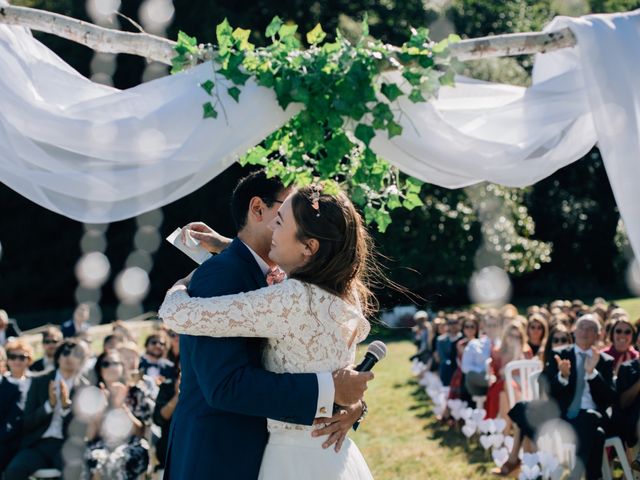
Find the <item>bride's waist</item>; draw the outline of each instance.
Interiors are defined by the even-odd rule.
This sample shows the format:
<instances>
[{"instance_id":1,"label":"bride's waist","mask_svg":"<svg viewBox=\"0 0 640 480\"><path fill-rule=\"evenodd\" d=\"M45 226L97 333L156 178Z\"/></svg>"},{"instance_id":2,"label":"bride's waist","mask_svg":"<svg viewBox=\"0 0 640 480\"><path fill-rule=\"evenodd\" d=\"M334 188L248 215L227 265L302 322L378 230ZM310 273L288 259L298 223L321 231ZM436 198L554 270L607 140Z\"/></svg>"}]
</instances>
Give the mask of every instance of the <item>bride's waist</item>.
<instances>
[{"instance_id":1,"label":"bride's waist","mask_svg":"<svg viewBox=\"0 0 640 480\"><path fill-rule=\"evenodd\" d=\"M267 428L270 433L301 432L305 433L310 435L312 431L318 428L322 428L319 426L314 426L297 424L279 421L271 419L267 419Z\"/></svg>"},{"instance_id":2,"label":"bride's waist","mask_svg":"<svg viewBox=\"0 0 640 480\"><path fill-rule=\"evenodd\" d=\"M313 437L312 432L315 427L290 424L286 424L302 428L291 429L287 429L279 427L269 427L269 439L268 444L275 446L284 446L305 447L322 449L322 443L326 440L327 436L321 437Z\"/></svg>"}]
</instances>

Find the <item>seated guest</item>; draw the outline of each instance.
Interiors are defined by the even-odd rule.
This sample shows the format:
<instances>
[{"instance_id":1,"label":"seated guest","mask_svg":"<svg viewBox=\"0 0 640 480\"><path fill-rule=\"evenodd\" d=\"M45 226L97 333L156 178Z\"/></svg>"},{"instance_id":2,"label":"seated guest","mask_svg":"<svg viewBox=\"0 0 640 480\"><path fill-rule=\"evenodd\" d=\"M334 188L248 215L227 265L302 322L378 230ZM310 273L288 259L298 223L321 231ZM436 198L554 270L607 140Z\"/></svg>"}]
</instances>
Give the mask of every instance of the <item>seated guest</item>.
<instances>
[{"instance_id":1,"label":"seated guest","mask_svg":"<svg viewBox=\"0 0 640 480\"><path fill-rule=\"evenodd\" d=\"M156 445L156 455L158 463L158 469L164 469L166 457L170 426L172 417L177 405L180 388L180 373L176 379L169 379L160 385L160 389L156 399L156 403L153 415L153 420L155 424L161 427L162 434Z\"/></svg>"},{"instance_id":2,"label":"seated guest","mask_svg":"<svg viewBox=\"0 0 640 480\"><path fill-rule=\"evenodd\" d=\"M164 379L176 377L176 371L173 363L164 357L167 349L167 343L165 335L161 331L148 336L145 342L145 351L140 360L140 371L155 380L157 384L163 383Z\"/></svg>"},{"instance_id":3,"label":"seated guest","mask_svg":"<svg viewBox=\"0 0 640 480\"><path fill-rule=\"evenodd\" d=\"M514 440L512 448L507 461L499 468L495 468L492 473L502 476L507 476L520 466L519 454L521 447L525 453L533 453L536 449L534 443L537 434L537 430L545 421L555 418L559 415L555 402L548 402L548 386L542 377L538 377L541 399L530 401L518 401L508 413L513 423L514 431L513 436ZM551 328L542 356L543 366L548 361L553 358L557 349L572 344L573 338L567 327L561 324L557 324Z\"/></svg>"},{"instance_id":4,"label":"seated guest","mask_svg":"<svg viewBox=\"0 0 640 480\"><path fill-rule=\"evenodd\" d=\"M42 334L42 341L44 354L42 358L36 361L29 367L32 372L40 372L53 370L55 368L54 359L54 355L57 348L63 340L62 332L57 327L48 327Z\"/></svg>"},{"instance_id":5,"label":"seated guest","mask_svg":"<svg viewBox=\"0 0 640 480\"><path fill-rule=\"evenodd\" d=\"M0 308L0 346L4 346L11 337L18 337L21 333L14 321L10 320L6 311Z\"/></svg>"},{"instance_id":6,"label":"seated guest","mask_svg":"<svg viewBox=\"0 0 640 480\"><path fill-rule=\"evenodd\" d=\"M614 376L617 376L620 365L630 360L638 358L639 354L633 346L636 335L636 330L634 325L629 321L628 317L620 317L614 320L611 327L609 336L610 342L610 346L604 349L603 352L611 356L614 361Z\"/></svg>"},{"instance_id":7,"label":"seated guest","mask_svg":"<svg viewBox=\"0 0 640 480\"><path fill-rule=\"evenodd\" d=\"M638 442L638 425L640 421L640 359L636 358L619 366L618 374L616 382L616 388L619 395L619 403L613 407L612 421L615 431L614 433L620 436L628 448L634 448ZM636 470L640 470L640 452L633 462L632 467Z\"/></svg>"},{"instance_id":8,"label":"seated guest","mask_svg":"<svg viewBox=\"0 0 640 480\"><path fill-rule=\"evenodd\" d=\"M432 326L429 322L429 318L426 311L420 310L414 314L414 318L415 326L413 327L414 335L414 342L417 348L417 353L411 357L411 360L416 359L426 365L431 360L432 354L431 346L432 344Z\"/></svg>"},{"instance_id":9,"label":"seated guest","mask_svg":"<svg viewBox=\"0 0 640 480\"><path fill-rule=\"evenodd\" d=\"M464 379L466 391L472 396L483 396L487 394L489 384L488 379L487 362L489 361L493 347L499 340L502 327L502 321L495 310L489 310L481 319L481 329L484 333L477 339L471 340L467 345L463 353L461 364L461 370L464 375Z\"/></svg>"},{"instance_id":10,"label":"seated guest","mask_svg":"<svg viewBox=\"0 0 640 480\"><path fill-rule=\"evenodd\" d=\"M541 313L536 313L528 316L527 329L527 342L534 356L538 355L542 356L542 354L547 336L548 330L548 324L546 319Z\"/></svg>"},{"instance_id":11,"label":"seated guest","mask_svg":"<svg viewBox=\"0 0 640 480\"><path fill-rule=\"evenodd\" d=\"M130 385L127 381L128 375L125 371L123 362L118 352L114 350L102 353L98 358L95 367L98 384L105 394L109 407L107 414L95 418L90 422L87 434L88 443L85 458L87 468L92 478L119 478L125 480L134 480L147 471L149 460L149 445L145 438L154 408L154 401L142 382ZM103 428L103 420L114 410L120 410L131 425L129 431L121 435Z\"/></svg>"},{"instance_id":12,"label":"seated guest","mask_svg":"<svg viewBox=\"0 0 640 480\"><path fill-rule=\"evenodd\" d=\"M454 346L455 356L455 361L456 369L451 379L450 385L449 398L454 399L460 398L465 401L471 400L464 386L464 374L461 368L462 358L465 348L470 341L478 338L479 332L479 323L476 317L470 314L461 314L460 317L462 324L462 332L463 336L458 339Z\"/></svg>"},{"instance_id":13,"label":"seated guest","mask_svg":"<svg viewBox=\"0 0 640 480\"><path fill-rule=\"evenodd\" d=\"M576 464L571 478L577 478L584 473L588 479L600 478L601 474L603 445L606 437L605 429L608 423L607 409L612 406L616 398L613 380L613 360L609 355L599 352L595 346L599 336L601 325L591 314L585 314L578 319L575 326L575 345L561 349L546 363L543 374L549 386L549 397L557 402L562 418L568 422L575 431L577 443Z\"/></svg>"},{"instance_id":14,"label":"seated guest","mask_svg":"<svg viewBox=\"0 0 640 480\"><path fill-rule=\"evenodd\" d=\"M456 368L455 361L455 351L454 344L462 337L459 320L454 316L448 316L447 323L447 333L438 337L436 345L436 352L439 363L439 375L443 386L449 386L451 378Z\"/></svg>"},{"instance_id":15,"label":"seated guest","mask_svg":"<svg viewBox=\"0 0 640 480\"><path fill-rule=\"evenodd\" d=\"M179 335L175 332L171 330L168 330L167 335L169 339L169 347L167 355L167 359L172 362L176 366L180 365L179 364L180 350L180 346Z\"/></svg>"},{"instance_id":16,"label":"seated guest","mask_svg":"<svg viewBox=\"0 0 640 480\"><path fill-rule=\"evenodd\" d=\"M19 404L20 408L24 410L28 393L32 380L29 370L29 366L32 362L33 352L31 345L20 339L16 339L8 342L5 346L9 371L6 375L6 379L18 387L21 393L21 398Z\"/></svg>"},{"instance_id":17,"label":"seated guest","mask_svg":"<svg viewBox=\"0 0 640 480\"><path fill-rule=\"evenodd\" d=\"M120 346L117 350L121 357L127 377L127 383L132 385L142 381L146 384L146 389L150 391L153 398L157 397L159 387L154 379L145 374L140 371L140 352L137 344L127 341Z\"/></svg>"},{"instance_id":18,"label":"seated guest","mask_svg":"<svg viewBox=\"0 0 640 480\"><path fill-rule=\"evenodd\" d=\"M20 440L22 417L23 413L19 406L21 393L17 386L7 380L4 376L6 369L6 363L7 359L5 350L0 345L0 478L2 478L2 473L15 454Z\"/></svg>"},{"instance_id":19,"label":"seated guest","mask_svg":"<svg viewBox=\"0 0 640 480\"><path fill-rule=\"evenodd\" d=\"M85 352L76 339L67 339L57 348L54 358L56 369L50 372L45 372L33 377L24 412L23 433L20 449L5 471L5 480L25 480L35 471L42 468L55 468L63 471L63 463L61 453L64 442L67 437L67 429L73 417L71 402L77 388L88 385L87 379L79 375L85 358Z\"/></svg>"},{"instance_id":20,"label":"seated guest","mask_svg":"<svg viewBox=\"0 0 640 480\"><path fill-rule=\"evenodd\" d=\"M107 352L119 349L124 342L124 337L120 334L116 333L112 333L104 337L103 342L103 352Z\"/></svg>"},{"instance_id":21,"label":"seated guest","mask_svg":"<svg viewBox=\"0 0 640 480\"><path fill-rule=\"evenodd\" d=\"M431 361L429 367L429 372L438 372L440 367L439 360L437 354L437 341L440 336L446 334L447 330L446 320L439 313L434 320L433 324L433 328L435 332L431 337L430 343L431 353L432 351Z\"/></svg>"},{"instance_id":22,"label":"seated guest","mask_svg":"<svg viewBox=\"0 0 640 480\"><path fill-rule=\"evenodd\" d=\"M89 326L88 322L90 315L90 309L88 304L81 303L74 310L72 318L64 322L61 326L61 330L64 338L68 338L82 335L87 333Z\"/></svg>"},{"instance_id":23,"label":"seated guest","mask_svg":"<svg viewBox=\"0 0 640 480\"><path fill-rule=\"evenodd\" d=\"M490 370L494 380L489 387L485 406L487 418L494 418L499 417L505 419L510 426L510 420L508 416L509 407L504 376L504 368L510 361L525 359L531 359L533 356L532 352L528 345L524 326L519 320L513 320L507 326L504 331L501 342L499 347L495 346L491 353L491 363ZM516 384L516 391L519 389Z\"/></svg>"}]
</instances>

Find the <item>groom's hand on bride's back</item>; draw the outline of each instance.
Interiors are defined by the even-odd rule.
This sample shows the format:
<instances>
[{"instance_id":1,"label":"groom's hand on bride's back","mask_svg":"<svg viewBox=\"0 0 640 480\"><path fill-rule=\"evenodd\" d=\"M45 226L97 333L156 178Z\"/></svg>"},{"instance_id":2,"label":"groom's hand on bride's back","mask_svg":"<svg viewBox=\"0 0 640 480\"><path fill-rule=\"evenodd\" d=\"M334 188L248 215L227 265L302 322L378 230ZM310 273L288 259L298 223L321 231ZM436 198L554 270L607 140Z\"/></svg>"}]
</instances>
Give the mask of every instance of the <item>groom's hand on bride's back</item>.
<instances>
[{"instance_id":1,"label":"groom's hand on bride's back","mask_svg":"<svg viewBox=\"0 0 640 480\"><path fill-rule=\"evenodd\" d=\"M373 372L358 372L351 368L337 370L332 373L335 391L334 402L339 405L346 406L353 405L362 399L367 388L367 383L374 378Z\"/></svg>"}]
</instances>

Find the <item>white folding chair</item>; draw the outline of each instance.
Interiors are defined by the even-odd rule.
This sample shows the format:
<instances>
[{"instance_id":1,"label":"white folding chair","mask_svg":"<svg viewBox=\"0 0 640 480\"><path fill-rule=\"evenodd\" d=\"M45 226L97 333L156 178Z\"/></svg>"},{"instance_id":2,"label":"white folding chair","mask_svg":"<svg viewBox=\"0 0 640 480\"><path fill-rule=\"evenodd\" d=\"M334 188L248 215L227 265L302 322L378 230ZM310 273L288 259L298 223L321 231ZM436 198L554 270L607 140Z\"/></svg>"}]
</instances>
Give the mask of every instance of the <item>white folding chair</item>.
<instances>
[{"instance_id":1,"label":"white folding chair","mask_svg":"<svg viewBox=\"0 0 640 480\"><path fill-rule=\"evenodd\" d=\"M605 442L603 452L602 473L604 480L612 480L612 474L607 453L607 447L613 447L619 460L626 480L633 480L634 477L629 464L624 446L620 437L616 436L607 438Z\"/></svg>"},{"instance_id":2,"label":"white folding chair","mask_svg":"<svg viewBox=\"0 0 640 480\"><path fill-rule=\"evenodd\" d=\"M538 381L541 374L543 370L539 370L531 373L528 378L530 391L532 396L531 400L537 400L541 399L540 385Z\"/></svg>"},{"instance_id":3,"label":"white folding chair","mask_svg":"<svg viewBox=\"0 0 640 480\"><path fill-rule=\"evenodd\" d=\"M538 359L516 360L508 363L505 367L505 382L507 389L509 408L511 408L516 404L515 390L513 386L514 377L518 376L519 380L518 383L521 388L521 400L531 400L534 398L529 379L532 373L542 370L542 362Z\"/></svg>"}]
</instances>

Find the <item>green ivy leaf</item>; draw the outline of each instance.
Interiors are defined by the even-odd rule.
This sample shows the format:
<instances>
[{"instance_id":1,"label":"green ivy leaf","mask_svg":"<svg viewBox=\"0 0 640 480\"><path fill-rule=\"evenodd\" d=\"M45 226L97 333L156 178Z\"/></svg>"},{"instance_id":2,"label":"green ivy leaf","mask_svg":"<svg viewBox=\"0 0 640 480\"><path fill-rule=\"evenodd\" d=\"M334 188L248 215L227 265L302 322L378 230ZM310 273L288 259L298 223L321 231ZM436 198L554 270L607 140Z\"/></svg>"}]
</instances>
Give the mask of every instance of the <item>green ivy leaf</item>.
<instances>
[{"instance_id":1,"label":"green ivy leaf","mask_svg":"<svg viewBox=\"0 0 640 480\"><path fill-rule=\"evenodd\" d=\"M204 119L209 118L217 118L218 114L211 102L206 102L208 103L203 104L203 117Z\"/></svg>"},{"instance_id":2,"label":"green ivy leaf","mask_svg":"<svg viewBox=\"0 0 640 480\"><path fill-rule=\"evenodd\" d=\"M387 126L387 130L389 138L393 138L392 137L401 135L403 130L402 126L393 120L392 120L388 122Z\"/></svg>"},{"instance_id":3,"label":"green ivy leaf","mask_svg":"<svg viewBox=\"0 0 640 480\"><path fill-rule=\"evenodd\" d=\"M411 92L409 96L409 100L410 100L414 103L424 102L426 101L422 94L422 91L418 88L414 88Z\"/></svg>"},{"instance_id":4,"label":"green ivy leaf","mask_svg":"<svg viewBox=\"0 0 640 480\"><path fill-rule=\"evenodd\" d=\"M363 19L361 23L362 32L361 41L366 39L369 35L368 13L365 10L363 17Z\"/></svg>"},{"instance_id":5,"label":"green ivy leaf","mask_svg":"<svg viewBox=\"0 0 640 480\"><path fill-rule=\"evenodd\" d=\"M176 46L174 47L178 53L185 52L193 53L197 53L198 49L197 48L197 42L196 38L188 35L182 31L178 31L178 38Z\"/></svg>"},{"instance_id":6,"label":"green ivy leaf","mask_svg":"<svg viewBox=\"0 0 640 480\"><path fill-rule=\"evenodd\" d=\"M241 92L236 86L227 89L227 93L237 102L239 102L239 96Z\"/></svg>"},{"instance_id":7,"label":"green ivy leaf","mask_svg":"<svg viewBox=\"0 0 640 480\"><path fill-rule=\"evenodd\" d=\"M390 194L387 200L387 207L391 210L401 207L402 207L402 203L398 194Z\"/></svg>"},{"instance_id":8,"label":"green ivy leaf","mask_svg":"<svg viewBox=\"0 0 640 480\"><path fill-rule=\"evenodd\" d=\"M245 156L241 158L241 165L244 166L248 164L251 165L263 165L267 163L267 159L268 151L264 148L260 146L256 146L250 150Z\"/></svg>"},{"instance_id":9,"label":"green ivy leaf","mask_svg":"<svg viewBox=\"0 0 640 480\"><path fill-rule=\"evenodd\" d=\"M398 97L402 95L401 89L394 83L390 84L386 83L383 83L381 89L381 93L387 97L391 102L395 101Z\"/></svg>"},{"instance_id":10,"label":"green ivy leaf","mask_svg":"<svg viewBox=\"0 0 640 480\"><path fill-rule=\"evenodd\" d=\"M455 72L452 70L448 70L445 74L439 77L439 79L440 85L445 86L449 86L453 87L455 84Z\"/></svg>"},{"instance_id":11,"label":"green ivy leaf","mask_svg":"<svg viewBox=\"0 0 640 480\"><path fill-rule=\"evenodd\" d=\"M384 233L388 227L392 222L390 214L387 210L380 208L375 215L375 221L377 225L379 233Z\"/></svg>"},{"instance_id":12,"label":"green ivy leaf","mask_svg":"<svg viewBox=\"0 0 640 480\"><path fill-rule=\"evenodd\" d=\"M221 23L217 25L216 30L216 37L218 45L218 53L223 57L227 55L229 50L234 44L233 31L226 17Z\"/></svg>"},{"instance_id":13,"label":"green ivy leaf","mask_svg":"<svg viewBox=\"0 0 640 480\"><path fill-rule=\"evenodd\" d=\"M270 23L267 28L265 34L267 38L271 38L273 39L280 29L282 27L283 23L281 19L277 16L275 16Z\"/></svg>"},{"instance_id":14,"label":"green ivy leaf","mask_svg":"<svg viewBox=\"0 0 640 480\"><path fill-rule=\"evenodd\" d=\"M280 28L278 32L279 36L281 40L294 36L297 30L297 25L291 25L283 24Z\"/></svg>"},{"instance_id":15,"label":"green ivy leaf","mask_svg":"<svg viewBox=\"0 0 640 480\"><path fill-rule=\"evenodd\" d=\"M248 41L251 31L246 29L236 28L232 34L233 39L239 42L239 46L241 50L253 50L255 46Z\"/></svg>"},{"instance_id":16,"label":"green ivy leaf","mask_svg":"<svg viewBox=\"0 0 640 480\"><path fill-rule=\"evenodd\" d=\"M358 124L355 130L355 134L356 138L360 139L368 147L370 142L375 135L375 131L371 126L364 124Z\"/></svg>"},{"instance_id":17,"label":"green ivy leaf","mask_svg":"<svg viewBox=\"0 0 640 480\"><path fill-rule=\"evenodd\" d=\"M319 22L311 31L307 33L306 37L309 44L314 45L321 43L325 39L326 35L322 28Z\"/></svg>"},{"instance_id":18,"label":"green ivy leaf","mask_svg":"<svg viewBox=\"0 0 640 480\"><path fill-rule=\"evenodd\" d=\"M418 72L411 70L405 70L402 74L402 75L411 85L416 86L420 85L422 74Z\"/></svg>"},{"instance_id":19,"label":"green ivy leaf","mask_svg":"<svg viewBox=\"0 0 640 480\"><path fill-rule=\"evenodd\" d=\"M207 94L211 96L212 95L212 91L214 87L214 82L211 80L207 80L200 85L201 88L207 92Z\"/></svg>"},{"instance_id":20,"label":"green ivy leaf","mask_svg":"<svg viewBox=\"0 0 640 480\"><path fill-rule=\"evenodd\" d=\"M403 207L407 209L407 210L411 210L415 208L423 205L423 202L417 193L409 192L405 197L403 201Z\"/></svg>"}]
</instances>

